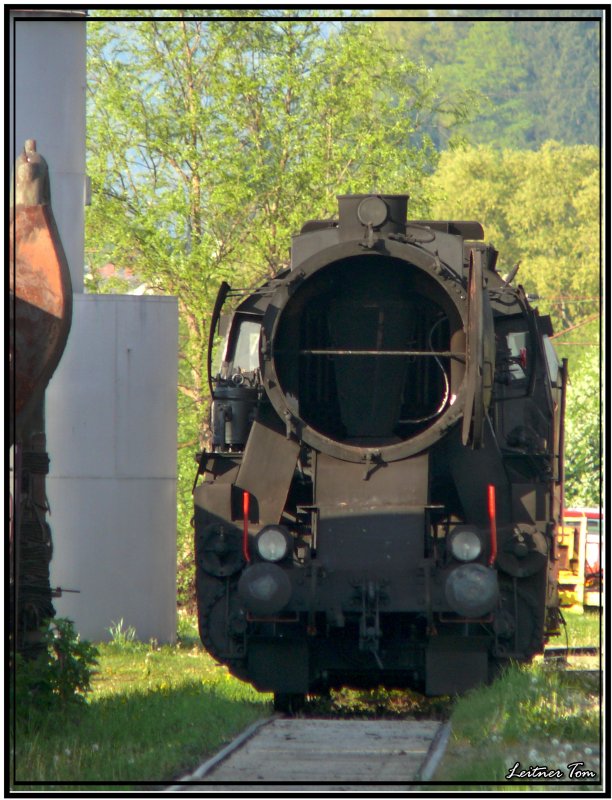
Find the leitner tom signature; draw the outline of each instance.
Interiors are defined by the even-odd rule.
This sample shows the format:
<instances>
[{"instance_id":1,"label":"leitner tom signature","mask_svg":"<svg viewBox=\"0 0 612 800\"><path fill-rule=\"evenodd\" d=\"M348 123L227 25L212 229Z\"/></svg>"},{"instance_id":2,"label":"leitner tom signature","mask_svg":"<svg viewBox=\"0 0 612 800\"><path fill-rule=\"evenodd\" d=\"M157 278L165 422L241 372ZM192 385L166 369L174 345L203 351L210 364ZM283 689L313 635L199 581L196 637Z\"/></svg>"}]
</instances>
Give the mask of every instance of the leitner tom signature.
<instances>
[{"instance_id":1,"label":"leitner tom signature","mask_svg":"<svg viewBox=\"0 0 612 800\"><path fill-rule=\"evenodd\" d=\"M576 780L593 779L597 777L597 773L591 770L583 769L585 765L583 761L572 762L566 766L567 774L561 769L550 769L546 766L531 766L522 770L520 762L517 761L508 772L505 777L506 780L517 779L538 779L561 780L568 778L571 780Z\"/></svg>"}]
</instances>

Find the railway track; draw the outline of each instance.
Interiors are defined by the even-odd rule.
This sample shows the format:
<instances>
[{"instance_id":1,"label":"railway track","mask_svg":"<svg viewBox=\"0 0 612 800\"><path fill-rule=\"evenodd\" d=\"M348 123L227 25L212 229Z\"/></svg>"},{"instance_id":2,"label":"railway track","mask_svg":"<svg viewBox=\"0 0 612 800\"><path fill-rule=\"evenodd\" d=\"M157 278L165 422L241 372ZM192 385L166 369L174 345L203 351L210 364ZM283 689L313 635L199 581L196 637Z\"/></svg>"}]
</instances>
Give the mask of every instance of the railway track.
<instances>
[{"instance_id":1,"label":"railway track","mask_svg":"<svg viewBox=\"0 0 612 800\"><path fill-rule=\"evenodd\" d=\"M411 719L374 715L366 719L330 715L323 706L315 706L302 717L292 717L278 714L254 724L218 753L164 791L172 792L227 793L252 791L281 793L284 789L296 792L310 790L335 792L376 790L381 791L415 791L431 780L444 754L451 730L447 718L452 710L450 705L420 705L407 714ZM567 656L596 655L600 649L595 647L557 647L547 649L543 658L561 667L567 667ZM599 670L572 670L596 681L602 676Z\"/></svg>"},{"instance_id":2,"label":"railway track","mask_svg":"<svg viewBox=\"0 0 612 800\"><path fill-rule=\"evenodd\" d=\"M297 791L319 786L334 786L333 791L375 788L386 784L390 790L409 790L430 779L444 752L450 731L450 724L437 720L292 718L276 715L252 726L223 750L165 791L232 791L261 790L267 786L274 792L285 788Z\"/></svg>"},{"instance_id":3,"label":"railway track","mask_svg":"<svg viewBox=\"0 0 612 800\"><path fill-rule=\"evenodd\" d=\"M597 656L600 652L600 648L597 646L580 646L566 647L560 646L558 647L547 647L544 652L544 661L557 660L566 661L568 656Z\"/></svg>"}]
</instances>

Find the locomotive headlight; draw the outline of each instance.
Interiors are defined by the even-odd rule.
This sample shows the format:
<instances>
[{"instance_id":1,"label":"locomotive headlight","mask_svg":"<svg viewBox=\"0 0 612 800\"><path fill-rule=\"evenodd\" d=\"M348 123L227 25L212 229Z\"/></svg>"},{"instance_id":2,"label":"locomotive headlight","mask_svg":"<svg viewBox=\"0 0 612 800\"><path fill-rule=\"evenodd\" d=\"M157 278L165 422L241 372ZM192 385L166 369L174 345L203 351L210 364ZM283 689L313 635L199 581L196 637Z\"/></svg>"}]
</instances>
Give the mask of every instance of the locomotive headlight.
<instances>
[{"instance_id":1,"label":"locomotive headlight","mask_svg":"<svg viewBox=\"0 0 612 800\"><path fill-rule=\"evenodd\" d=\"M457 526L449 536L449 546L452 556L456 559L463 562L473 561L479 557L482 551L482 542L477 532L470 528L463 526Z\"/></svg>"},{"instance_id":2,"label":"locomotive headlight","mask_svg":"<svg viewBox=\"0 0 612 800\"><path fill-rule=\"evenodd\" d=\"M238 583L238 593L241 600L246 609L254 614L269 615L277 613L286 606L292 595L292 588L289 578L284 570L276 564L260 562L249 566L244 570Z\"/></svg>"},{"instance_id":3,"label":"locomotive headlight","mask_svg":"<svg viewBox=\"0 0 612 800\"><path fill-rule=\"evenodd\" d=\"M289 533L282 526L270 526L263 529L258 535L255 543L257 552L263 560L271 562L278 562L285 558L289 552L291 538Z\"/></svg>"},{"instance_id":4,"label":"locomotive headlight","mask_svg":"<svg viewBox=\"0 0 612 800\"><path fill-rule=\"evenodd\" d=\"M496 571L481 564L470 563L461 565L455 568L447 578L445 586L445 593L447 601L454 612L466 618L478 618L491 612L497 604L498 598L498 583Z\"/></svg>"}]
</instances>

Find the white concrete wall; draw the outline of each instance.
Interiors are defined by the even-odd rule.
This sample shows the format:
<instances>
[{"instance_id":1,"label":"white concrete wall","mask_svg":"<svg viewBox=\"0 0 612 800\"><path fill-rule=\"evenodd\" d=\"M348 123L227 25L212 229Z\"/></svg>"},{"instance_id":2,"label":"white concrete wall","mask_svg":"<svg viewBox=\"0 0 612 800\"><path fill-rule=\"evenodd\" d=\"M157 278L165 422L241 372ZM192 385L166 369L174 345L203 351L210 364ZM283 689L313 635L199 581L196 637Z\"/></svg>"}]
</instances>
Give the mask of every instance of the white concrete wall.
<instances>
[{"instance_id":1,"label":"white concrete wall","mask_svg":"<svg viewBox=\"0 0 612 800\"><path fill-rule=\"evenodd\" d=\"M174 641L176 630L176 482L178 310L176 298L148 296L75 295L73 324L64 355L48 389L46 401L47 447L51 460L47 483L54 554L51 564L51 585L80 590L80 594L65 594L53 602L58 616L72 618L82 637L92 640L108 640L110 624L123 618L125 626L134 626L140 640Z\"/></svg>"},{"instance_id":2,"label":"white concrete wall","mask_svg":"<svg viewBox=\"0 0 612 800\"><path fill-rule=\"evenodd\" d=\"M74 291L83 292L85 152L86 19L80 12L58 12L43 19L34 19L42 13L33 7L26 11L12 11L8 25L11 51L10 66L10 161L8 172L12 173L16 156L22 151L26 139L36 139L38 152L46 159L49 166L52 206L71 273Z\"/></svg>"}]
</instances>

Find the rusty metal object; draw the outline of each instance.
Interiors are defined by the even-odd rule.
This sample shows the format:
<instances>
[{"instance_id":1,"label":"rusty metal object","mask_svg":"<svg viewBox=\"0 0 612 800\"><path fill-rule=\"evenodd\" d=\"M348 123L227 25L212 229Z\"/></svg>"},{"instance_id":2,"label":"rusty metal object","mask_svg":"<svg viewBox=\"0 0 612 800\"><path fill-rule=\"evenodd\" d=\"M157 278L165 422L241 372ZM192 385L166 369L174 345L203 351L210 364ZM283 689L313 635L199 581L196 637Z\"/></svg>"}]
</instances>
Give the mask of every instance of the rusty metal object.
<instances>
[{"instance_id":1,"label":"rusty metal object","mask_svg":"<svg viewBox=\"0 0 612 800\"><path fill-rule=\"evenodd\" d=\"M62 355L70 328L72 309L72 289L68 265L51 208L49 173L45 159L36 150L36 141L26 140L24 150L15 162L14 195L10 213L10 245L9 268L10 306L10 350L11 404L11 421L15 426L11 431L13 441L18 440L37 399L41 397Z\"/></svg>"},{"instance_id":2,"label":"rusty metal object","mask_svg":"<svg viewBox=\"0 0 612 800\"><path fill-rule=\"evenodd\" d=\"M37 151L35 140L29 138L16 161L11 199L9 273L10 305L10 435L14 450L13 518L11 522L11 635L16 651L31 659L45 650L40 633L46 621L55 615L49 577L49 566L53 551L51 531L46 519L47 505L45 483L49 462L46 446L44 415L44 395L46 387L62 355L70 328L72 312L72 288L69 269L51 207L49 172L46 162Z\"/></svg>"}]
</instances>

